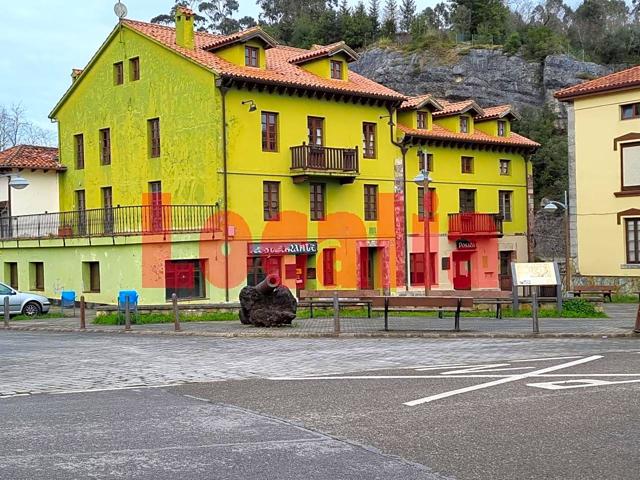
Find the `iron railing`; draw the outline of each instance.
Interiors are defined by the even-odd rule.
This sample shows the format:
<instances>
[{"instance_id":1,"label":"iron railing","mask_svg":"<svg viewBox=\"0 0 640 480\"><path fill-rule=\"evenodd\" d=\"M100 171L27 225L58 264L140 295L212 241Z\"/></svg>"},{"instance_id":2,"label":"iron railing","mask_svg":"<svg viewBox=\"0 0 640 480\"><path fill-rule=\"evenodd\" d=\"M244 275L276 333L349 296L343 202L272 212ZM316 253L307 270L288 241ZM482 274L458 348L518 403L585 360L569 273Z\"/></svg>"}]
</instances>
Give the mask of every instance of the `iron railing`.
<instances>
[{"instance_id":1,"label":"iron railing","mask_svg":"<svg viewBox=\"0 0 640 480\"><path fill-rule=\"evenodd\" d=\"M497 237L502 236L503 228L503 220L501 214L473 213L454 213L449 215L449 237L456 236L493 236Z\"/></svg>"},{"instance_id":2,"label":"iron railing","mask_svg":"<svg viewBox=\"0 0 640 480\"><path fill-rule=\"evenodd\" d=\"M334 171L349 173L359 173L358 147L352 148L339 148L311 145L307 145L303 143L303 145L291 147L292 157L292 170L301 170Z\"/></svg>"},{"instance_id":3,"label":"iron railing","mask_svg":"<svg viewBox=\"0 0 640 480\"><path fill-rule=\"evenodd\" d=\"M220 231L219 207L211 205L139 205L137 206L120 206L109 208L70 211L0 218L0 239L4 240L119 236L130 235L148 235L178 233L203 233Z\"/></svg>"}]
</instances>

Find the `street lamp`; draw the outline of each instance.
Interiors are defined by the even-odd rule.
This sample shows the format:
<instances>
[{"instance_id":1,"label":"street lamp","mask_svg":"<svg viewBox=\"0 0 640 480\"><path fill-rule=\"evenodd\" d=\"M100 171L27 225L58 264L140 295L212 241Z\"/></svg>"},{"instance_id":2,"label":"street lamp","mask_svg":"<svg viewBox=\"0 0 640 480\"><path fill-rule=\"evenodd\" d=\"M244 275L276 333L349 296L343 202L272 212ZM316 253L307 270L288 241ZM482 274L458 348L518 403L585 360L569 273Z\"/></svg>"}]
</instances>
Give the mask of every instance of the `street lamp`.
<instances>
[{"instance_id":1,"label":"street lamp","mask_svg":"<svg viewBox=\"0 0 640 480\"><path fill-rule=\"evenodd\" d=\"M570 237L569 214L569 206L567 193L565 190L564 195L564 203L557 201L543 199L543 211L550 213L555 213L559 208L563 209L564 217L565 257L566 279L566 290L568 294L572 289L572 272L570 252Z\"/></svg>"},{"instance_id":2,"label":"street lamp","mask_svg":"<svg viewBox=\"0 0 640 480\"><path fill-rule=\"evenodd\" d=\"M432 180L427 169L420 171L418 175L413 180L417 185L423 187L423 214L424 228L423 232L424 240L424 290L425 296L429 295L431 280L430 249L430 234L429 225L431 208L430 207L430 203L429 184Z\"/></svg>"}]
</instances>

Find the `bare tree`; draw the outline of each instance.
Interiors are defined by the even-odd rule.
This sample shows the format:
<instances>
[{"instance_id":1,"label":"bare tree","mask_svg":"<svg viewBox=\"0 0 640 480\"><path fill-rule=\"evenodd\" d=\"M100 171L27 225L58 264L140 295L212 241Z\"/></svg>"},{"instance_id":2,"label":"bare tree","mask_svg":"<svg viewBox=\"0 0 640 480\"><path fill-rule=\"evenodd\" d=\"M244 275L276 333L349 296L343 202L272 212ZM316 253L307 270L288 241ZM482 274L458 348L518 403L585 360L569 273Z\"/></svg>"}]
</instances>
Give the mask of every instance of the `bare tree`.
<instances>
[{"instance_id":1,"label":"bare tree","mask_svg":"<svg viewBox=\"0 0 640 480\"><path fill-rule=\"evenodd\" d=\"M49 146L53 145L55 138L52 132L36 125L27 119L26 115L26 111L21 104L14 104L9 106L0 105L0 151L21 144Z\"/></svg>"}]
</instances>

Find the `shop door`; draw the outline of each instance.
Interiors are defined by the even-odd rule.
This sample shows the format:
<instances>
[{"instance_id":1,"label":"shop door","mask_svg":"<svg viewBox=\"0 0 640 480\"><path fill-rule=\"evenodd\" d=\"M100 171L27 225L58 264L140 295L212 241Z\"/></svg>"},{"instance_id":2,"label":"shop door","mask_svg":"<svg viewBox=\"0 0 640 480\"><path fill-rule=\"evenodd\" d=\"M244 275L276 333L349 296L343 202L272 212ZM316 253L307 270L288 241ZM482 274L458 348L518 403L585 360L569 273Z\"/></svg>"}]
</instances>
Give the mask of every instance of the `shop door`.
<instances>
[{"instance_id":1,"label":"shop door","mask_svg":"<svg viewBox=\"0 0 640 480\"><path fill-rule=\"evenodd\" d=\"M461 252L455 252L452 254L454 266L454 272L453 285L455 290L471 290L471 253Z\"/></svg>"},{"instance_id":2,"label":"shop door","mask_svg":"<svg viewBox=\"0 0 640 480\"><path fill-rule=\"evenodd\" d=\"M512 291L512 279L511 264L513 256L513 251L500 251L500 286L501 290L506 291Z\"/></svg>"},{"instance_id":3,"label":"shop door","mask_svg":"<svg viewBox=\"0 0 640 480\"><path fill-rule=\"evenodd\" d=\"M306 284L307 270L306 266L307 264L307 255L298 255L296 258L296 289L298 293L306 288Z\"/></svg>"},{"instance_id":4,"label":"shop door","mask_svg":"<svg viewBox=\"0 0 640 480\"><path fill-rule=\"evenodd\" d=\"M370 290L375 288L375 265L377 248L362 248L360 253L360 265L361 269L360 274L360 288L366 290Z\"/></svg>"}]
</instances>

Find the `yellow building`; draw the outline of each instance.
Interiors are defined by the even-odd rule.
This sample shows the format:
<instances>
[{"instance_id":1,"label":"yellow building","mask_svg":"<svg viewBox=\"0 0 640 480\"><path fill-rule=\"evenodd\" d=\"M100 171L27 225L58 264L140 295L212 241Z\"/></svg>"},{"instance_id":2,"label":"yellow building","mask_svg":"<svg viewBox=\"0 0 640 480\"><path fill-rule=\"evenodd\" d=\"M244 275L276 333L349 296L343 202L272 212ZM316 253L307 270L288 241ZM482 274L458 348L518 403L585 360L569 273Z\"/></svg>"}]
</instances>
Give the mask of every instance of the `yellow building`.
<instances>
[{"instance_id":1,"label":"yellow building","mask_svg":"<svg viewBox=\"0 0 640 480\"><path fill-rule=\"evenodd\" d=\"M595 284L618 285L622 291L631 293L640 290L640 66L638 66L556 92L556 98L567 103L569 146L569 186L571 256L575 275L573 284Z\"/></svg>"}]
</instances>

